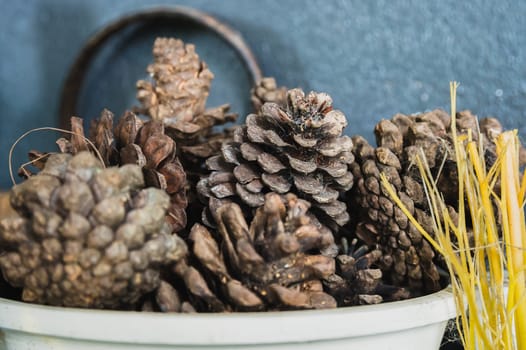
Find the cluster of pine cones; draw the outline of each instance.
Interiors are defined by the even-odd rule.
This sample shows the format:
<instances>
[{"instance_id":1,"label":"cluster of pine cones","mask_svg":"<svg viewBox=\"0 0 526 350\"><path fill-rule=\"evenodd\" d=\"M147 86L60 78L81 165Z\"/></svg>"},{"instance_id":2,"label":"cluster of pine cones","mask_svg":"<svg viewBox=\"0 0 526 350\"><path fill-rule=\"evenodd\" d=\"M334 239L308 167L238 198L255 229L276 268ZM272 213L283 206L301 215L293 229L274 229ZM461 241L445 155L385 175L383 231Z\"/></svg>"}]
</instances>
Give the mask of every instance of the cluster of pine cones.
<instances>
[{"instance_id":1,"label":"cluster of pine cones","mask_svg":"<svg viewBox=\"0 0 526 350\"><path fill-rule=\"evenodd\" d=\"M194 46L175 39L156 39L153 50L154 62L147 68L152 80L137 82L139 106L117 118L106 109L85 133L82 118L71 117L71 136L57 140L59 153L31 152L29 156L37 172L22 167L19 172L26 180L11 190L11 205L19 214L0 221L0 268L6 281L20 290L22 301L69 307L129 309L170 312L219 312L331 308L403 299L437 291L447 283L447 276L441 268L441 259L389 197L378 178L384 172L408 208L431 233L432 221L414 158L422 152L454 212L457 198L456 167L452 154L450 115L439 110L417 115L397 115L376 125L377 148L360 136L351 138L342 134L348 123L344 114L334 108L328 94L278 87L273 78L264 78L250 91L254 111L241 126L224 127L237 119L227 105L205 108L213 75L196 53ZM467 111L457 116L457 129L480 137L490 166L496 159L492 141L503 129L495 118L480 120Z\"/></svg>"}]
</instances>

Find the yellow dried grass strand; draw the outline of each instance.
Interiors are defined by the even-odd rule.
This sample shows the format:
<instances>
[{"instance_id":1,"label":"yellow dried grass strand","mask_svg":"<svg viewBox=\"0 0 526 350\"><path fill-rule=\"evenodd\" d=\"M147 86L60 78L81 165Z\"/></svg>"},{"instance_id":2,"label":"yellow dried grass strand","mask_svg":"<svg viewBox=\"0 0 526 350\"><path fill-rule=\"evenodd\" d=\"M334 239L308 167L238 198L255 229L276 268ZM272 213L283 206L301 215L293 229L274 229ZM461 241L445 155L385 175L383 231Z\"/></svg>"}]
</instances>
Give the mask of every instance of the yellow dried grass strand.
<instances>
[{"instance_id":1,"label":"yellow dried grass strand","mask_svg":"<svg viewBox=\"0 0 526 350\"><path fill-rule=\"evenodd\" d=\"M476 301L476 297L477 285L474 272L475 268L472 259L468 256L470 247L466 231L466 225L465 221L466 215L465 200L467 200L468 208L473 218L473 210L470 204L475 202L474 196L474 192L470 190L471 185L469 181L463 181L469 178L467 157L465 148L460 146L470 141L470 134L459 136L456 127L456 91L458 84L454 82L450 83L451 105L451 115L452 135L458 174L459 188L459 206L458 213L459 217L458 230L455 230L460 250L460 256L462 263L462 269L454 269L453 273L463 276L467 274L470 278L468 283L463 283L457 291L460 296L464 294L468 297L467 312L471 314L481 311ZM490 341L487 337L483 326L480 321L479 317L469 317L468 328L468 335L465 339L464 346L469 349L479 348L485 345L489 345ZM474 230L475 240L477 240L476 230ZM479 338L478 334L482 334Z\"/></svg>"},{"instance_id":2,"label":"yellow dried grass strand","mask_svg":"<svg viewBox=\"0 0 526 350\"><path fill-rule=\"evenodd\" d=\"M467 149L474 172L473 181L477 188L475 189L478 197L473 199L470 203L473 203L472 207L477 211L477 219L473 222L480 226L472 231L476 232L484 232L488 235L476 235L475 247L485 247L484 250L480 250L479 258L487 255L489 262L490 273L498 285L502 285L504 279L501 267L501 251L499 248L498 232L494 231L497 226L492 201L491 189L489 184L490 180L489 176L486 172L484 161L474 143L468 143ZM481 281L486 283L486 264L477 264L484 275ZM483 259L478 260L483 262Z\"/></svg>"},{"instance_id":3,"label":"yellow dried grass strand","mask_svg":"<svg viewBox=\"0 0 526 350\"><path fill-rule=\"evenodd\" d=\"M381 178L382 184L392 199L408 218L415 227L430 244L441 254L446 257L446 261L450 270L458 279L458 283L454 284L453 287L457 309L462 317L463 326L472 332L476 331L481 334L484 343L489 343L485 334L482 326L476 317L468 318L465 309L464 296L457 290L455 293L455 289L464 290L466 286L471 286L470 274L463 267L462 263L450 246L443 244L436 240L421 226L417 220L409 211L400 199L392 186L389 182L385 174L381 174ZM465 297L467 300L468 310L475 310L477 302L476 297L473 293L467 293ZM435 232L438 240L445 236L442 232ZM466 341L473 341L474 337L470 337ZM475 344L472 344L472 349ZM473 326L468 326L470 324Z\"/></svg>"},{"instance_id":4,"label":"yellow dried grass strand","mask_svg":"<svg viewBox=\"0 0 526 350\"><path fill-rule=\"evenodd\" d=\"M503 163L501 167L501 191L503 195L503 209L506 213L508 224L505 229L510 231L505 235L510 239L507 242L507 247L511 252L509 255L508 268L510 271L510 291L512 294L510 301L515 305L514 318L514 322L518 349L526 349L526 298L521 298L526 292L526 274L525 270L526 262L524 250L526 247L526 233L524 221L524 212L522 209L522 201L520 197L520 191L518 179L518 157L515 145L517 141L517 137L515 133L509 132L504 132L497 138L497 143L503 151L504 156Z\"/></svg>"},{"instance_id":5,"label":"yellow dried grass strand","mask_svg":"<svg viewBox=\"0 0 526 350\"><path fill-rule=\"evenodd\" d=\"M476 250L475 257L478 268L479 280L479 289L481 296L481 305L484 318L488 319L489 323L489 331L493 332L493 336L497 338L500 331L500 320L504 319L506 315L506 310L499 306L504 294L502 286L504 282L501 262L502 258L498 240L498 233L494 231L497 228L489 184L490 180L486 172L485 163L480 155L479 148L471 141L467 146L470 164L474 172L468 179L472 179L473 185L477 187L474 192L477 197L473 201L469 203L469 206L477 210L477 216L472 218L475 233L486 233L482 235L476 235L475 242L475 247L482 247ZM486 260L487 258L489 269L489 274L486 268Z\"/></svg>"},{"instance_id":6,"label":"yellow dried grass strand","mask_svg":"<svg viewBox=\"0 0 526 350\"><path fill-rule=\"evenodd\" d=\"M505 260L507 265L508 271L508 296L506 300L505 306L506 314L506 321L509 325L506 329L506 335L511 338L511 331L513 327L513 316L515 308L514 295L515 273L510 263L511 259L511 250L507 246L506 242L510 242L509 230L506 228L510 226L509 225L508 213L505 209L505 205L507 194L502 190L499 205L501 209L502 225L502 233L505 246L504 253L506 257ZM502 153L499 149L499 145L497 144L498 149L498 153ZM513 344L508 348L514 349Z\"/></svg>"}]
</instances>

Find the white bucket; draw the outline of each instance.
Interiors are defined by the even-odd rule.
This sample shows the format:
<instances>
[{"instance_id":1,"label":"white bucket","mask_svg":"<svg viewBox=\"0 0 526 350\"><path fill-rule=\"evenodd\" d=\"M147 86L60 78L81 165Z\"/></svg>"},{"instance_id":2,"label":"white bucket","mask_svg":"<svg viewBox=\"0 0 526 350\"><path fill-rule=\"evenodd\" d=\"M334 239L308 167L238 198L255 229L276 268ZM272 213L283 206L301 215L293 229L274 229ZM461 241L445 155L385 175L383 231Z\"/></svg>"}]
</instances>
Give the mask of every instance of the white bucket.
<instances>
[{"instance_id":1,"label":"white bucket","mask_svg":"<svg viewBox=\"0 0 526 350\"><path fill-rule=\"evenodd\" d=\"M280 350L301 349L332 350L341 349L394 350L438 350L447 320L456 315L454 300L451 292L445 290L430 295L403 301L367 306L359 306L329 310L220 314L173 314L88 310L42 306L0 299L0 350L79 350L120 349L124 350L181 349L237 349Z\"/></svg>"}]
</instances>

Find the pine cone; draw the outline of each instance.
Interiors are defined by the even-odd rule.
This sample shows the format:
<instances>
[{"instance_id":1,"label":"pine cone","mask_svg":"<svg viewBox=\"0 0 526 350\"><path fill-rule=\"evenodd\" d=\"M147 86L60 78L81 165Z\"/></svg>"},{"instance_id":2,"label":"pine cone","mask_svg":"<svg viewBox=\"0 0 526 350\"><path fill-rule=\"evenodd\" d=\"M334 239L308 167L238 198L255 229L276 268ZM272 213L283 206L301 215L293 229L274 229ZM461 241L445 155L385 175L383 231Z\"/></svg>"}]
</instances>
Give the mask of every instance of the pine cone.
<instances>
[{"instance_id":1,"label":"pine cone","mask_svg":"<svg viewBox=\"0 0 526 350\"><path fill-rule=\"evenodd\" d=\"M12 285L23 288L22 297L24 301L61 306L92 308L117 308L134 303L143 295L155 289L159 284L160 265L179 261L186 254L186 245L179 237L171 234L171 227L164 218L171 202L165 192L154 188L144 188L144 179L140 167L136 165L127 165L105 169L98 159L88 152L80 152L74 156L67 154L50 155L43 170L12 189L11 204L21 216L0 221L0 243L7 253L0 255L0 267L5 277Z\"/></svg>"},{"instance_id":2,"label":"pine cone","mask_svg":"<svg viewBox=\"0 0 526 350\"><path fill-rule=\"evenodd\" d=\"M383 120L375 126L375 132L378 148L371 147L362 137L353 138L355 145L353 152L357 160L352 169L358 183L349 196L355 213L356 235L371 248L379 246L383 254L380 265L388 282L401 286L408 286L415 296L436 291L441 288L441 257L438 256L392 200L380 183L379 175L384 172L406 206L428 232L433 232L433 223L415 157L419 155L424 155L433 177L438 178L437 183L449 207L450 212L455 216L458 203L458 176L452 140L451 120L449 114L441 110L435 110L430 112L409 116L397 114L390 120ZM493 165L496 159L496 152L493 139L504 130L496 118L487 118L480 121L480 128L476 117L467 110L456 115L456 127L459 135L471 132L474 141L481 139L488 169Z\"/></svg>"},{"instance_id":3,"label":"pine cone","mask_svg":"<svg viewBox=\"0 0 526 350\"><path fill-rule=\"evenodd\" d=\"M147 69L152 77L153 83L142 80L137 83L137 98L143 106L136 110L155 120L163 122L167 133L178 145L177 154L187 174L187 183L186 187L190 206L189 213L202 211L202 206L193 195L196 191L195 187L199 179L206 171L204 164L205 159L219 153L222 143L232 138L232 130L228 129L218 132L216 127L236 120L238 116L229 112L229 104L204 110L213 76L206 63L200 60L192 44L186 44L177 39L157 38L153 48L154 61ZM190 222L194 222L199 219L190 217Z\"/></svg>"},{"instance_id":4,"label":"pine cone","mask_svg":"<svg viewBox=\"0 0 526 350\"><path fill-rule=\"evenodd\" d=\"M261 81L257 82L255 86L251 89L251 100L254 112L258 113L263 105L268 102L276 103L279 107L286 107L287 101L287 89L284 87L278 87L274 78L272 77L264 77Z\"/></svg>"},{"instance_id":5,"label":"pine cone","mask_svg":"<svg viewBox=\"0 0 526 350\"><path fill-rule=\"evenodd\" d=\"M332 109L332 100L327 94L311 92L307 97L299 88L288 91L287 108L280 108L276 103L266 103L259 114L252 114L247 117L245 126L236 130L233 141L222 145L221 155L210 158L205 162L211 174L201 180L198 185L198 192L204 197L236 199L252 208L256 208L264 204L264 194L271 191L283 194L291 192L311 202L313 212L328 225L335 230L346 223L349 218L345 203L339 200L340 193L349 190L353 184L353 177L347 166L355 160L352 154L352 142L350 138L341 134L347 123L344 115L339 111Z\"/></svg>"},{"instance_id":6,"label":"pine cone","mask_svg":"<svg viewBox=\"0 0 526 350\"><path fill-rule=\"evenodd\" d=\"M141 80L137 83L137 97L142 105L139 111L155 120L159 120L164 123L168 134L182 147L179 153L186 169L192 169L186 163L186 157L193 167L200 164L200 159L216 154L220 146L220 134L214 133L213 127L235 121L238 116L228 113L229 106L225 105L205 110L205 106L208 96L213 74L195 52L195 47L191 44L184 44L181 40L175 39L159 38L155 41L153 50L154 62L147 69L153 79L153 83Z\"/></svg>"},{"instance_id":7,"label":"pine cone","mask_svg":"<svg viewBox=\"0 0 526 350\"><path fill-rule=\"evenodd\" d=\"M239 206L233 203L226 203L219 207L216 213L218 229L211 232L199 224L194 225L189 237L191 249L188 261L178 263L175 271L182 281L164 291L164 300L180 300L176 302L163 303L177 307L158 307L181 312L183 304L182 300L189 300L194 309L201 312L278 310L287 309L306 309L336 307L336 301L329 295L323 292L322 279L335 273L334 258L322 254L335 253L334 239L331 232L308 214L309 203L290 194L283 197L271 192L266 197L265 204L259 208L249 226ZM185 310L191 310L187 305Z\"/></svg>"},{"instance_id":8,"label":"pine cone","mask_svg":"<svg viewBox=\"0 0 526 350\"><path fill-rule=\"evenodd\" d=\"M353 138L356 161L352 166L353 173L356 179L356 185L349 195L351 212L355 214L355 235L371 249L379 248L382 252L382 256L378 262L387 282L396 286L407 286L414 295L434 292L441 288L439 271L435 263L436 254L428 243L393 201L381 183L380 174L384 173L397 192L402 201L428 232L433 232L432 220L429 214L425 195L421 184L418 180L404 173L400 159L387 147L374 148L363 138L358 136Z\"/></svg>"},{"instance_id":9,"label":"pine cone","mask_svg":"<svg viewBox=\"0 0 526 350\"><path fill-rule=\"evenodd\" d=\"M174 118L173 122L191 122L196 115L201 115L205 110L205 106L209 93L211 82L214 76L205 63L199 60L199 57L195 51L195 46L191 44L185 45L181 40L169 38L157 38L154 43L153 49L154 63L148 66L147 71L154 80L155 84L142 80L137 82L137 99L142 103L145 114L156 120L162 120Z\"/></svg>"},{"instance_id":10,"label":"pine cone","mask_svg":"<svg viewBox=\"0 0 526 350\"><path fill-rule=\"evenodd\" d=\"M175 233L186 227L186 213L187 201L185 193L186 175L176 155L176 143L166 135L162 122L158 121L143 122L133 113L127 112L119 119L116 127L114 128L113 114L107 110L103 110L99 119L92 121L89 140L87 141L84 132L82 118L71 117L71 130L74 134L69 139L61 138L57 142L62 153L76 154L83 151L90 151L95 153L103 159L106 166L115 166L127 164L138 164L142 169L147 186L160 188L170 195L171 203L167 218L173 227ZM36 166L42 168L45 163L45 154L33 151L29 157L33 159L40 159ZM96 153L92 147L96 147Z\"/></svg>"}]
</instances>

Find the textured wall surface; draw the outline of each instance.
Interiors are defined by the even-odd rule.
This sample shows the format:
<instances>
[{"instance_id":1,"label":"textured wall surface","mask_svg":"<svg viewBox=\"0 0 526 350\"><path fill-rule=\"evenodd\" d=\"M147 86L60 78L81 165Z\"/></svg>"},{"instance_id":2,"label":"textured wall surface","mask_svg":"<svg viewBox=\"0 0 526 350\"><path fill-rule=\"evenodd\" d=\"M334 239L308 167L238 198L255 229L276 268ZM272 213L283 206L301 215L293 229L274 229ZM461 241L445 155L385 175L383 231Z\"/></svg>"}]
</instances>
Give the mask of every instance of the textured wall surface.
<instances>
[{"instance_id":1,"label":"textured wall surface","mask_svg":"<svg viewBox=\"0 0 526 350\"><path fill-rule=\"evenodd\" d=\"M168 1L132 0L109 1L103 0L78 1L54 0L0 1L0 180L0 187L8 187L7 153L15 138L30 128L57 125L58 104L61 86L67 70L86 39L98 29L124 13L159 4L180 4L204 10L216 16L241 32L257 56L265 74L275 76L281 84L328 92L333 97L335 107L344 111L349 119L348 134L361 133L371 140L374 123L398 112L409 113L449 105L448 81L455 79L461 82L458 104L460 109L470 109L480 116L493 115L501 117L507 127L520 128L522 136L526 135L526 2L514 0L490 1L479 0L465 1L375 1L343 0L339 1L253 0L190 0ZM145 76L144 67L150 60L150 46L155 35L177 35L198 45L197 50L209 64L216 77L209 105L231 102L234 111L244 114L248 111L248 81L246 73L234 53L210 33L175 23L132 28L110 42L99 55L91 67L81 95L80 114L87 119L95 117L102 107L108 107L118 114L134 103L134 81ZM15 164L21 164L29 148L52 150L56 133L39 133L32 135L18 146L14 159Z\"/></svg>"}]
</instances>

